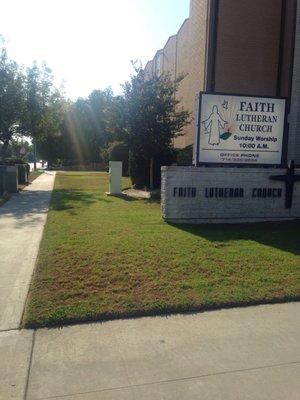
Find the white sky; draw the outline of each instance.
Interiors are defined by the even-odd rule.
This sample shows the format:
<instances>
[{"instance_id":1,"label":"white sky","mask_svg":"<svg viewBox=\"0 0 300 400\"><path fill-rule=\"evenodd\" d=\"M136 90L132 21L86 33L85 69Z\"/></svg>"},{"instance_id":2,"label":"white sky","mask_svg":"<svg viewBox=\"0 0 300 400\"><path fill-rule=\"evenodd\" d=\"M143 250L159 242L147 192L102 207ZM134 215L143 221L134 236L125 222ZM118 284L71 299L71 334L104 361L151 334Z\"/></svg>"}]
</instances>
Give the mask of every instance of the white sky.
<instances>
[{"instance_id":1,"label":"white sky","mask_svg":"<svg viewBox=\"0 0 300 400\"><path fill-rule=\"evenodd\" d=\"M116 93L120 92L120 84L126 80L131 72L130 60L139 59L145 64L166 41L169 35L175 34L182 22L188 15L189 0L51 0L0 0L0 34L4 35L10 57L27 66L31 65L33 60L46 61L55 74L57 85L64 79L66 94L73 99L79 96L87 96L93 89L111 86Z\"/></svg>"}]
</instances>

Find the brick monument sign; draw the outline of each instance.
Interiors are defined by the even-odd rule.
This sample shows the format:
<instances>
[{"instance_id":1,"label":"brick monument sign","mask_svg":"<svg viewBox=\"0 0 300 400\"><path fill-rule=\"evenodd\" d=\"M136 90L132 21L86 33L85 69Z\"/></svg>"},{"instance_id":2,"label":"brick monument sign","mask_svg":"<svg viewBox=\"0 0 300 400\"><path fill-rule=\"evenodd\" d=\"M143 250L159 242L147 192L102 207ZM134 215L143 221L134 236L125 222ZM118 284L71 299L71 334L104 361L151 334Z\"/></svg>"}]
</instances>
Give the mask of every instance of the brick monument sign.
<instances>
[{"instance_id":1,"label":"brick monument sign","mask_svg":"<svg viewBox=\"0 0 300 400\"><path fill-rule=\"evenodd\" d=\"M225 223L282 220L300 218L300 182L300 169L295 168L292 161L288 166L287 159L288 139L286 125L286 102L284 98L247 96L212 93L200 93L198 123L195 144L195 166L187 167L170 166L162 168L162 213L165 220L175 223Z\"/></svg>"}]
</instances>

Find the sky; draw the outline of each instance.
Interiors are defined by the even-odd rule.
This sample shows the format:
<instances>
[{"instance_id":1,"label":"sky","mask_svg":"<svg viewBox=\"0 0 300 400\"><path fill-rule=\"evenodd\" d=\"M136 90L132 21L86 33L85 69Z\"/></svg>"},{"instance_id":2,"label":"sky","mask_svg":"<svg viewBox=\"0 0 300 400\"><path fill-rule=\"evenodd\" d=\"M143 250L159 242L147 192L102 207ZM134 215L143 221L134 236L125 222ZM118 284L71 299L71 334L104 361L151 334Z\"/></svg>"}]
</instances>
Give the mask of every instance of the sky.
<instances>
[{"instance_id":1,"label":"sky","mask_svg":"<svg viewBox=\"0 0 300 400\"><path fill-rule=\"evenodd\" d=\"M66 94L69 98L74 99L87 96L93 89L102 89L111 86L115 93L119 94L121 90L120 84L127 80L132 70L130 60L140 60L144 66L148 60L153 58L156 51L163 47L169 36L175 34L189 13L189 0L0 0L0 34L5 37L9 57L26 66L30 66L35 59L39 62L45 61L52 70L55 77L56 85L60 85L63 80Z\"/></svg>"}]
</instances>

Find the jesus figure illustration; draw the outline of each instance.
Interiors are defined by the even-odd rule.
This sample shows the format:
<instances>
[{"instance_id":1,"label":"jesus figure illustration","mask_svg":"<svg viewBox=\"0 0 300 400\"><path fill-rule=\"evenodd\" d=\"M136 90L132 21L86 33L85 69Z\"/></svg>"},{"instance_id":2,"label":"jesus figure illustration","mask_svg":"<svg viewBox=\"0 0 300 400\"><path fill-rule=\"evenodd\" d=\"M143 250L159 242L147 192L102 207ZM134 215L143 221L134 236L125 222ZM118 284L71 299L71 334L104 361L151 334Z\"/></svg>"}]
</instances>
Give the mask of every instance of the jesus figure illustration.
<instances>
[{"instance_id":1,"label":"jesus figure illustration","mask_svg":"<svg viewBox=\"0 0 300 400\"><path fill-rule=\"evenodd\" d=\"M219 112L218 108L215 104L212 109L212 112L208 118L202 122L204 125L206 132L210 134L208 143L211 145L218 145L220 142L220 136L221 132L220 131L221 127L224 131L226 125L228 122L223 119Z\"/></svg>"}]
</instances>

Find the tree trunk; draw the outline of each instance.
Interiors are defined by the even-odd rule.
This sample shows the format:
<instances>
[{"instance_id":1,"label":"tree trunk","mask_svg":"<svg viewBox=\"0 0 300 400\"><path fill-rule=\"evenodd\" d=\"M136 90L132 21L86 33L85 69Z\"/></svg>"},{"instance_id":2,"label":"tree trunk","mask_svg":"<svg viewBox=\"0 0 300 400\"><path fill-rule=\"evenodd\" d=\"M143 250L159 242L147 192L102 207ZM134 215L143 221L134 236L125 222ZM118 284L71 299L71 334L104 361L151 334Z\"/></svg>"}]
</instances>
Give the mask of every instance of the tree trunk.
<instances>
[{"instance_id":1,"label":"tree trunk","mask_svg":"<svg viewBox=\"0 0 300 400\"><path fill-rule=\"evenodd\" d=\"M36 147L36 138L34 138L34 170L35 172L37 168L36 159L36 152L37 154Z\"/></svg>"},{"instance_id":2,"label":"tree trunk","mask_svg":"<svg viewBox=\"0 0 300 400\"><path fill-rule=\"evenodd\" d=\"M150 160L150 190L153 190L154 188L154 160L153 156Z\"/></svg>"}]
</instances>

